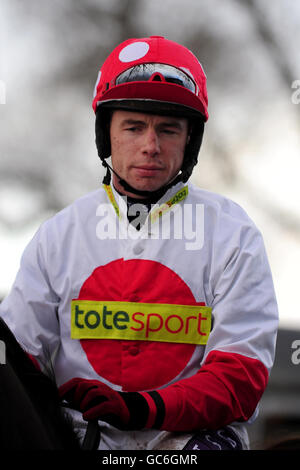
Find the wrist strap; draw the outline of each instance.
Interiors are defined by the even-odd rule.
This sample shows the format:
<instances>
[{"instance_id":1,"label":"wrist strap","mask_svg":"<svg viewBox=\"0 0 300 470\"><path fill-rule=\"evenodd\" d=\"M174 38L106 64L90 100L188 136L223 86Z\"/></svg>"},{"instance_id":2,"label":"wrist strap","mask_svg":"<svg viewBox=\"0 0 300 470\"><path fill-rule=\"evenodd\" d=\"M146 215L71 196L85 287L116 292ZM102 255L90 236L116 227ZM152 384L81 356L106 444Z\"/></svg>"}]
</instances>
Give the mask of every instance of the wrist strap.
<instances>
[{"instance_id":1,"label":"wrist strap","mask_svg":"<svg viewBox=\"0 0 300 470\"><path fill-rule=\"evenodd\" d=\"M128 425L128 429L141 429L146 427L150 427L156 429L160 429L163 423L165 416L165 405L163 399L157 391L152 391L148 392L119 392L125 402L130 414L130 419ZM149 406L149 402L152 398L153 402L153 406Z\"/></svg>"},{"instance_id":2,"label":"wrist strap","mask_svg":"<svg viewBox=\"0 0 300 470\"><path fill-rule=\"evenodd\" d=\"M127 429L140 429L145 428L146 423L149 415L149 408L148 404L146 400L140 393L136 392L119 392L125 403L129 411L130 417L129 421L127 425Z\"/></svg>"},{"instance_id":3,"label":"wrist strap","mask_svg":"<svg viewBox=\"0 0 300 470\"><path fill-rule=\"evenodd\" d=\"M147 393L150 395L154 402L156 406L157 411L156 413L156 417L154 423L152 427L156 429L160 429L163 423L165 416L165 405L163 400L160 394L156 391L151 391Z\"/></svg>"}]
</instances>

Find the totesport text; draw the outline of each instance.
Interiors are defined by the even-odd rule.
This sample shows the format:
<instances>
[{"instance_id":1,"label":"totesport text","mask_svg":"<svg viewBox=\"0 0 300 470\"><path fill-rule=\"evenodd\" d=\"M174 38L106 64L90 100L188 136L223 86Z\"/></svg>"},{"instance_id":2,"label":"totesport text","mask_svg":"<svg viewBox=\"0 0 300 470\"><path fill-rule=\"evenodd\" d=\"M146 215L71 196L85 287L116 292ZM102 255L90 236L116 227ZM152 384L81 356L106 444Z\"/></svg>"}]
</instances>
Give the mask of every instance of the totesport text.
<instances>
[{"instance_id":1,"label":"totesport text","mask_svg":"<svg viewBox=\"0 0 300 470\"><path fill-rule=\"evenodd\" d=\"M195 344L206 344L211 330L211 308L203 305L188 305L141 303L129 302L97 301L74 299L71 304L71 337L75 339L113 339L154 341Z\"/></svg>"}]
</instances>

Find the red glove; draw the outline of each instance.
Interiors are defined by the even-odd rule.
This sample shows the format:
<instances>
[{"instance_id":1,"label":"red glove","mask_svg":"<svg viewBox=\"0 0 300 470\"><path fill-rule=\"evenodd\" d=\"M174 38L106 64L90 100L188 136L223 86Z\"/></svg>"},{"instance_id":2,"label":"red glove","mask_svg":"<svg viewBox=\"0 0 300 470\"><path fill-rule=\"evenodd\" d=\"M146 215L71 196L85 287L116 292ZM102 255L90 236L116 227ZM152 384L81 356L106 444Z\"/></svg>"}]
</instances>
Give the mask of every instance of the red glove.
<instances>
[{"instance_id":1,"label":"red glove","mask_svg":"<svg viewBox=\"0 0 300 470\"><path fill-rule=\"evenodd\" d=\"M86 420L100 419L107 422L120 429L140 429L146 426L149 415L149 407L146 398L141 394L137 392L118 392L97 380L90 380L75 378L61 386L59 390L61 398L67 401L73 407L83 413L83 418Z\"/></svg>"}]
</instances>

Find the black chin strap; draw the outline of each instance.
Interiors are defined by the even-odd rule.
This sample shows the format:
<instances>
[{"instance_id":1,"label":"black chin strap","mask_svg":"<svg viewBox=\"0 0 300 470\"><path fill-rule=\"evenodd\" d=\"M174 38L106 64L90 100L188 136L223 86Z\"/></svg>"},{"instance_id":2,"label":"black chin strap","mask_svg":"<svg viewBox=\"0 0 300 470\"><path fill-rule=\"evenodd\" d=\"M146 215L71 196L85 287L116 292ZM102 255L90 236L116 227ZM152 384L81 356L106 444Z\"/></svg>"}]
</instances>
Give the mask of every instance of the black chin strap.
<instances>
[{"instance_id":1,"label":"black chin strap","mask_svg":"<svg viewBox=\"0 0 300 470\"><path fill-rule=\"evenodd\" d=\"M178 174L174 180L155 191L145 191L139 190L133 187L118 175L112 167L108 164L106 160L102 159L102 165L107 169L106 174L103 179L103 184L109 185L111 181L111 171L115 174L119 180L119 182L125 191L147 198L154 198L158 200L164 195L167 190L181 181L184 181L183 173Z\"/></svg>"}]
</instances>

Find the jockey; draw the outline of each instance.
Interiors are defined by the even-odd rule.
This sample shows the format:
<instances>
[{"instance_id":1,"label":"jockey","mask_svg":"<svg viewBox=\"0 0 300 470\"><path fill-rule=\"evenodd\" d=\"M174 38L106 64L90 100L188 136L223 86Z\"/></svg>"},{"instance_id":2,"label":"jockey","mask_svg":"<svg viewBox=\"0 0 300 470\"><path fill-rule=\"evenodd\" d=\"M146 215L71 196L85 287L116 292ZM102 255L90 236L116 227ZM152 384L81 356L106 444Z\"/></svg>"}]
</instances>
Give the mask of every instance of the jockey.
<instances>
[{"instance_id":1,"label":"jockey","mask_svg":"<svg viewBox=\"0 0 300 470\"><path fill-rule=\"evenodd\" d=\"M257 417L259 402L267 384L274 358L278 316L272 278L261 234L242 208L228 198L199 188L188 181L197 162L205 125L208 118L206 76L197 58L185 47L159 36L130 39L117 46L108 57L99 72L92 105L96 115L96 143L99 157L106 170L102 187L78 200L42 224L24 252L16 279L11 291L0 307L1 315L28 353L36 359L45 372L53 374L63 399L73 408L72 414L77 429L84 430L88 421L97 420L101 429L100 449L249 449L246 425Z\"/></svg>"}]
</instances>

